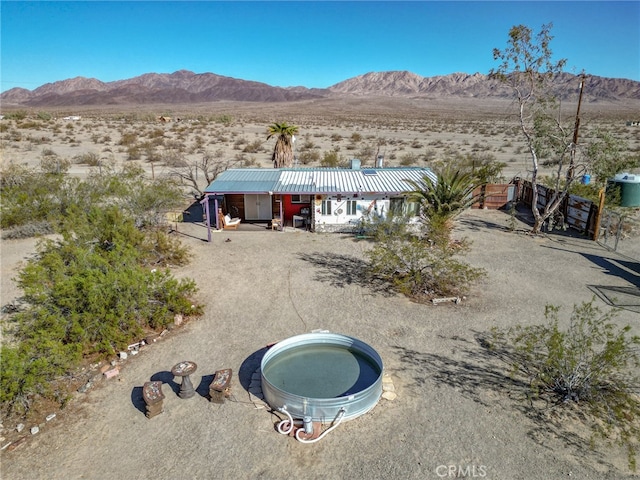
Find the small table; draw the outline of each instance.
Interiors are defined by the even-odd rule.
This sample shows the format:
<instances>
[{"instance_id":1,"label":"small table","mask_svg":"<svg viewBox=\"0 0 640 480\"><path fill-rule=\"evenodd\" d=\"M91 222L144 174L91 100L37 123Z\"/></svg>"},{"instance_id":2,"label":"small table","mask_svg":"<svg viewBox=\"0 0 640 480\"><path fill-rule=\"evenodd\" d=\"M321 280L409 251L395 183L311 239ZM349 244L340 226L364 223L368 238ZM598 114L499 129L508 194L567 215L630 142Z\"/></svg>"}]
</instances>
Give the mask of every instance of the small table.
<instances>
[{"instance_id":1,"label":"small table","mask_svg":"<svg viewBox=\"0 0 640 480\"><path fill-rule=\"evenodd\" d=\"M172 368L171 373L175 376L182 377L181 386L179 394L180 398L186 399L195 395L195 390L191 382L190 377L197 369L197 364L190 361L184 361L177 364Z\"/></svg>"}]
</instances>

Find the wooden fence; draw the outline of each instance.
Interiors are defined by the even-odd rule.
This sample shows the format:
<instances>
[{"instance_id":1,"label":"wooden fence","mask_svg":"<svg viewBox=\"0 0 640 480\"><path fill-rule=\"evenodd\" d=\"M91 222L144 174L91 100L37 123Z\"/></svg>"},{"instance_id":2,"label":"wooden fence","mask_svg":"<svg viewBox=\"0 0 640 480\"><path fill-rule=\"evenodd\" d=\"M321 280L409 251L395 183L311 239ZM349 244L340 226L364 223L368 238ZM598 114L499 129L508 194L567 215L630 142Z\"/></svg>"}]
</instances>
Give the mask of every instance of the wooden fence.
<instances>
[{"instance_id":1,"label":"wooden fence","mask_svg":"<svg viewBox=\"0 0 640 480\"><path fill-rule=\"evenodd\" d=\"M517 184L488 184L484 186L476 188L473 193L474 196L480 196L479 201L472 205L472 208L491 209L499 209L505 207L508 202L516 199Z\"/></svg>"},{"instance_id":2,"label":"wooden fence","mask_svg":"<svg viewBox=\"0 0 640 480\"><path fill-rule=\"evenodd\" d=\"M563 216L565 224L581 232L595 240L598 236L600 211L598 205L590 200L574 195L569 195L564 199L557 211ZM533 196L532 182L521 179L517 179L519 201L531 207ZM537 207L540 210L544 209L548 202L552 201L555 190L542 185L537 185L538 197Z\"/></svg>"}]
</instances>

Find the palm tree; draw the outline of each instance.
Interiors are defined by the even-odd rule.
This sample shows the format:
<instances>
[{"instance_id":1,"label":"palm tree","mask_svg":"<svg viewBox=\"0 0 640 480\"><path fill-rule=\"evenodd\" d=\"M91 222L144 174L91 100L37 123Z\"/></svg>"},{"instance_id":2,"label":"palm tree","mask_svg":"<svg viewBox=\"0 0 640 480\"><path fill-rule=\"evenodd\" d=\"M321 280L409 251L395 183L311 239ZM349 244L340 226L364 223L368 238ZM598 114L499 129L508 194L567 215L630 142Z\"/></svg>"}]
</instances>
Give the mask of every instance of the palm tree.
<instances>
[{"instance_id":1,"label":"palm tree","mask_svg":"<svg viewBox=\"0 0 640 480\"><path fill-rule=\"evenodd\" d=\"M293 152L293 143L295 139L294 135L298 132L298 128L299 127L285 123L274 123L267 128L268 135L267 140L277 135L277 139L272 156L272 160L274 164L274 168L291 167L293 164L294 157Z\"/></svg>"},{"instance_id":2,"label":"palm tree","mask_svg":"<svg viewBox=\"0 0 640 480\"><path fill-rule=\"evenodd\" d=\"M435 183L426 175L418 182L410 180L406 180L414 189L405 193L411 198L420 202L421 219L429 227L429 238L437 245L445 247L449 244L453 223L453 219L463 211L478 201L480 195L473 195L474 188L483 184L475 176L468 172L446 168L441 171L437 172L437 179Z\"/></svg>"}]
</instances>

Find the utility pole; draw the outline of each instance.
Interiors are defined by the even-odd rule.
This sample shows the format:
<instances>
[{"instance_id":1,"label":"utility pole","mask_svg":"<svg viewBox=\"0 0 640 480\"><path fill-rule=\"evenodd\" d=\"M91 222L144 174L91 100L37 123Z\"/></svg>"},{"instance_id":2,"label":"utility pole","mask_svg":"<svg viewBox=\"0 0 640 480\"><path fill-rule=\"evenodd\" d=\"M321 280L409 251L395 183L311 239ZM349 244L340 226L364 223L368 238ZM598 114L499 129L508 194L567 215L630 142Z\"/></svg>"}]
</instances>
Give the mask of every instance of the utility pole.
<instances>
[{"instance_id":1,"label":"utility pole","mask_svg":"<svg viewBox=\"0 0 640 480\"><path fill-rule=\"evenodd\" d=\"M583 72L581 75L580 88L574 131L571 147L570 156L570 161L566 177L567 183L573 179L575 167L575 158L577 147L579 130L580 122L580 111L585 81L585 75Z\"/></svg>"}]
</instances>

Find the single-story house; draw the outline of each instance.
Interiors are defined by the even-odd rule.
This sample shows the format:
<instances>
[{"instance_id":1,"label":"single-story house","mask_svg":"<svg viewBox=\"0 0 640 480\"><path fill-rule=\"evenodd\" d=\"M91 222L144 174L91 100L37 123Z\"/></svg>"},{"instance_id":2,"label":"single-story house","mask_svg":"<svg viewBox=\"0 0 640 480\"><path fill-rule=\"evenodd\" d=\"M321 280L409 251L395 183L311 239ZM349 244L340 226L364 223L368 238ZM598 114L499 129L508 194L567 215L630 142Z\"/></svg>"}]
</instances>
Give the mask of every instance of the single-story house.
<instances>
[{"instance_id":1,"label":"single-story house","mask_svg":"<svg viewBox=\"0 0 640 480\"><path fill-rule=\"evenodd\" d=\"M304 226L315 232L352 232L357 228L363 216L373 214L383 217L391 210L414 215L412 220L417 222L419 213L417 203L409 201L406 192L414 189L406 180L421 181L426 176L435 182L437 176L427 167L413 167L361 168L359 160L351 160L351 168L292 168L270 169L229 169L220 174L205 190L202 201L206 222L209 229L213 226L221 228L217 213L221 208L223 213L244 221L269 222L279 218L279 225Z\"/></svg>"}]
</instances>

